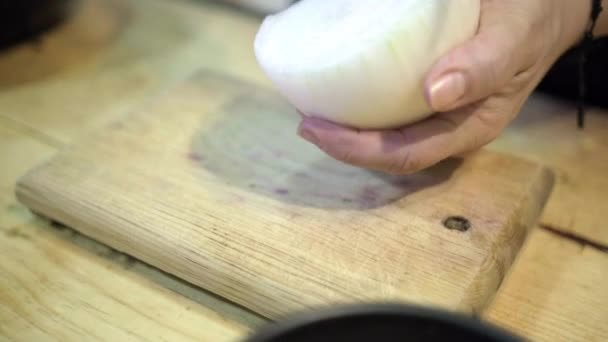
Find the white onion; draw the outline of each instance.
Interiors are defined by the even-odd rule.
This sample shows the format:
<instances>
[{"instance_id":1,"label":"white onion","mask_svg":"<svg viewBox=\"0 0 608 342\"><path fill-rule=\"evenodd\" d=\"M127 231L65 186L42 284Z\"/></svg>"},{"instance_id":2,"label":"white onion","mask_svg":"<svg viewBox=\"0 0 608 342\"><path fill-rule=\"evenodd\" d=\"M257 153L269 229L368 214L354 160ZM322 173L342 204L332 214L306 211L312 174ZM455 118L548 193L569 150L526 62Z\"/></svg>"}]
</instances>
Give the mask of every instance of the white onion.
<instances>
[{"instance_id":1,"label":"white onion","mask_svg":"<svg viewBox=\"0 0 608 342\"><path fill-rule=\"evenodd\" d=\"M364 129L385 129L406 125L430 116L432 112L424 97L423 85L424 79L432 64L451 49L472 37L477 30L480 13L480 0L302 0L283 11L265 18L255 38L255 54L262 69L281 94L302 113L319 117L344 125Z\"/></svg>"}]
</instances>

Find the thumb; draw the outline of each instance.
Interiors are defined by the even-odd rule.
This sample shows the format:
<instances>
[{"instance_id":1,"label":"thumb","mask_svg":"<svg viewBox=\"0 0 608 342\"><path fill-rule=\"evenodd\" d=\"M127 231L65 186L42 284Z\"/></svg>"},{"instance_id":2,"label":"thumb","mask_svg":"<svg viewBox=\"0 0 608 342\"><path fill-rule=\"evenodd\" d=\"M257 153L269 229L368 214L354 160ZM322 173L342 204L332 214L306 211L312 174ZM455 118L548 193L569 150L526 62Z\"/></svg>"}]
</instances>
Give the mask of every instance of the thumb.
<instances>
[{"instance_id":1,"label":"thumb","mask_svg":"<svg viewBox=\"0 0 608 342\"><path fill-rule=\"evenodd\" d=\"M508 33L506 29L496 27L489 29L482 29L474 38L453 50L439 60L431 69L425 83L425 92L427 101L432 109L437 112L444 112L453 110L478 101L491 95L508 83L519 70L518 69L521 64L519 53L516 49L517 42L513 35Z\"/></svg>"}]
</instances>

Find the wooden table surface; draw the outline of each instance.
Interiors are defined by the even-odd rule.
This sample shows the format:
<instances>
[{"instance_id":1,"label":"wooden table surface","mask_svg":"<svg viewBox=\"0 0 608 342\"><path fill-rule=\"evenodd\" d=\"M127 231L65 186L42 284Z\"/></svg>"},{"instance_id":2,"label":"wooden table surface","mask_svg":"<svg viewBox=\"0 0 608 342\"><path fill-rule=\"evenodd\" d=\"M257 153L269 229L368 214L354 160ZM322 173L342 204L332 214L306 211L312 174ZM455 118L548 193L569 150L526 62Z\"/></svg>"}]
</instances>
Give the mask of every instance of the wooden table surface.
<instances>
[{"instance_id":1,"label":"wooden table surface","mask_svg":"<svg viewBox=\"0 0 608 342\"><path fill-rule=\"evenodd\" d=\"M250 330L264 323L261 317L78 234L68 228L54 225L28 212L13 196L16 178L73 141L168 90L173 85L201 68L217 70L263 85L269 85L255 63L250 45L261 18L214 3L150 0L82 0L71 19L36 43L26 44L0 54L0 242L0 340L182 340L227 341L242 338ZM608 279L608 224L603 216L608 206L608 111L593 110L586 131L576 131L573 105L537 95L530 100L519 119L489 148L522 156L546 163L557 175L556 186L537 228L532 232L500 290L484 314L484 318L535 340L558 341L608 341L608 293L604 289Z\"/></svg>"}]
</instances>

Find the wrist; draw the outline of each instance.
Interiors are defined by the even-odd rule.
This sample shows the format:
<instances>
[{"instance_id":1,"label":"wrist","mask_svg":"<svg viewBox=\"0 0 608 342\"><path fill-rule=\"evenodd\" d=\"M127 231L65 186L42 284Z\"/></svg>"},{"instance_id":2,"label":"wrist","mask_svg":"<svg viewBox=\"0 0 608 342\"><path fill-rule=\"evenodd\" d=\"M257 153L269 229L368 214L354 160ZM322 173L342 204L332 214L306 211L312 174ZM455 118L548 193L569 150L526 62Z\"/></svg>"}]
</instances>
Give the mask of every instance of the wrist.
<instances>
[{"instance_id":1,"label":"wrist","mask_svg":"<svg viewBox=\"0 0 608 342\"><path fill-rule=\"evenodd\" d=\"M583 1L566 1L566 5L562 6L561 21L565 26L562 30L562 35L566 45L566 49L574 47L582 42L588 29L593 17L594 9L598 4L595 0L585 0ZM599 5L603 8L596 19L594 29L592 35L596 37L601 36L608 35L608 0L599 0Z\"/></svg>"},{"instance_id":2,"label":"wrist","mask_svg":"<svg viewBox=\"0 0 608 342\"><path fill-rule=\"evenodd\" d=\"M583 41L585 33L591 19L592 3L593 0L579 0L575 1L569 0L564 0L560 2L563 4L560 8L559 21L560 19L560 36L561 44L559 44L561 49L560 53L575 47Z\"/></svg>"}]
</instances>

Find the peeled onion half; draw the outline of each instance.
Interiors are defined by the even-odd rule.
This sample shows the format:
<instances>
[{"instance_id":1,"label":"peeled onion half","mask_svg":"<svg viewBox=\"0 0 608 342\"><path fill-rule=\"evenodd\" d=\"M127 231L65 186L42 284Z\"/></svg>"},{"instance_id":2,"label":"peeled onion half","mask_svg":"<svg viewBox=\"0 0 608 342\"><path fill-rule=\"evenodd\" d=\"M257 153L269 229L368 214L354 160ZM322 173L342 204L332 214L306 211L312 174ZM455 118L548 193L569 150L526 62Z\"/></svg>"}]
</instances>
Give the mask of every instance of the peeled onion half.
<instances>
[{"instance_id":1,"label":"peeled onion half","mask_svg":"<svg viewBox=\"0 0 608 342\"><path fill-rule=\"evenodd\" d=\"M472 37L477 30L480 13L480 0L302 0L283 11L265 18L255 39L255 53L260 66L281 94L302 113L319 117L339 124L362 129L387 129L406 125L430 116L432 112L425 100L423 90L424 79L431 66L445 53Z\"/></svg>"}]
</instances>

